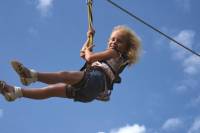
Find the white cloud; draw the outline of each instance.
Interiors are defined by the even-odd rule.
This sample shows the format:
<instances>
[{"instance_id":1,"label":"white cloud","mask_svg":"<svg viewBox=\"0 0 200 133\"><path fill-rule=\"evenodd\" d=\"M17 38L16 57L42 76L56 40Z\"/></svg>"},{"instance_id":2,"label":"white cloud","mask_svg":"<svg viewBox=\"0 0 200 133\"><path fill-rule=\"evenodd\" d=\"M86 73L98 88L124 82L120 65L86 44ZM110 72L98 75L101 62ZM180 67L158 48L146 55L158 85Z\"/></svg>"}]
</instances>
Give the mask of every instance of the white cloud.
<instances>
[{"instance_id":1,"label":"white cloud","mask_svg":"<svg viewBox=\"0 0 200 133\"><path fill-rule=\"evenodd\" d=\"M197 98L192 99L191 103L187 106L194 106L195 107L200 105L200 95L196 97Z\"/></svg>"},{"instance_id":2,"label":"white cloud","mask_svg":"<svg viewBox=\"0 0 200 133\"><path fill-rule=\"evenodd\" d=\"M184 68L184 72L190 75L194 75L200 72L200 58L195 55L193 55L185 59L183 64Z\"/></svg>"},{"instance_id":3,"label":"white cloud","mask_svg":"<svg viewBox=\"0 0 200 133\"><path fill-rule=\"evenodd\" d=\"M190 11L191 5L191 0L175 0L177 4L181 7L186 11Z\"/></svg>"},{"instance_id":4,"label":"white cloud","mask_svg":"<svg viewBox=\"0 0 200 133\"><path fill-rule=\"evenodd\" d=\"M34 36L38 35L39 32L38 31L35 27L31 27L28 29L28 33Z\"/></svg>"},{"instance_id":5,"label":"white cloud","mask_svg":"<svg viewBox=\"0 0 200 133\"><path fill-rule=\"evenodd\" d=\"M3 109L0 109L0 118L4 117L3 116Z\"/></svg>"},{"instance_id":6,"label":"white cloud","mask_svg":"<svg viewBox=\"0 0 200 133\"><path fill-rule=\"evenodd\" d=\"M176 87L176 91L182 93L184 93L188 91L188 90L193 91L195 91L199 85L199 81L196 79L189 77L189 78L182 80L179 86Z\"/></svg>"},{"instance_id":7,"label":"white cloud","mask_svg":"<svg viewBox=\"0 0 200 133\"><path fill-rule=\"evenodd\" d=\"M178 118L171 118L169 119L163 124L162 129L164 130L168 130L166 131L171 130L177 129L181 127L182 127L183 123L182 120L181 120Z\"/></svg>"},{"instance_id":8,"label":"white cloud","mask_svg":"<svg viewBox=\"0 0 200 133\"><path fill-rule=\"evenodd\" d=\"M199 118L195 119L195 120L192 125L188 132L189 133L200 133L200 118Z\"/></svg>"},{"instance_id":9,"label":"white cloud","mask_svg":"<svg viewBox=\"0 0 200 133\"><path fill-rule=\"evenodd\" d=\"M200 71L200 58L195 55L191 55L191 53L190 52L175 44L171 42L171 48L173 51L173 58L182 61L183 70L186 74L191 75L195 75L199 73ZM182 30L178 35L173 38L187 47L192 49L192 47L194 43L195 31L191 30Z\"/></svg>"},{"instance_id":10,"label":"white cloud","mask_svg":"<svg viewBox=\"0 0 200 133\"><path fill-rule=\"evenodd\" d=\"M50 9L52 8L53 4L53 0L38 0L37 8L41 13L43 16L49 15L48 14Z\"/></svg>"},{"instance_id":11,"label":"white cloud","mask_svg":"<svg viewBox=\"0 0 200 133\"><path fill-rule=\"evenodd\" d=\"M187 91L188 89L188 87L184 84L181 85L177 87L176 86L176 91L177 91L182 93Z\"/></svg>"},{"instance_id":12,"label":"white cloud","mask_svg":"<svg viewBox=\"0 0 200 133\"><path fill-rule=\"evenodd\" d=\"M143 126L141 126L137 124L133 124L135 125L130 126L132 125L128 125L124 127L118 128L120 129L115 129L111 130L111 132L109 133L146 133L146 129L145 126L141 125Z\"/></svg>"},{"instance_id":13,"label":"white cloud","mask_svg":"<svg viewBox=\"0 0 200 133\"><path fill-rule=\"evenodd\" d=\"M174 37L174 39L186 46L190 48L192 48L192 45L194 41L195 32L192 30L185 30L181 31L178 35ZM183 59L188 55L188 51L187 51L181 47L177 45L172 42L171 43L171 48L174 52L174 58L177 59Z\"/></svg>"}]
</instances>

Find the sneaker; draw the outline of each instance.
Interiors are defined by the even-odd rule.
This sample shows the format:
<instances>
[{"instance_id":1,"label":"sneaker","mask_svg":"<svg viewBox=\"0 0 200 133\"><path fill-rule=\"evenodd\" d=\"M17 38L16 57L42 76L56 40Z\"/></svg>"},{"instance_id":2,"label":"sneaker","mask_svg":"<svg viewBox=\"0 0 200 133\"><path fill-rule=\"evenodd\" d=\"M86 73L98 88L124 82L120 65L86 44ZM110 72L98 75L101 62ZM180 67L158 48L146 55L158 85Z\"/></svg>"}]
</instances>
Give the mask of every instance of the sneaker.
<instances>
[{"instance_id":1,"label":"sneaker","mask_svg":"<svg viewBox=\"0 0 200 133\"><path fill-rule=\"evenodd\" d=\"M22 97L22 95L21 88L19 87L14 87L14 89L9 88L6 84L5 81L0 81L0 92L8 102L11 102L16 100L17 98Z\"/></svg>"},{"instance_id":2,"label":"sneaker","mask_svg":"<svg viewBox=\"0 0 200 133\"><path fill-rule=\"evenodd\" d=\"M37 81L37 74L35 70L26 68L23 64L17 61L11 61L11 64L13 68L19 76L20 78L21 83L26 86L27 86L36 81Z\"/></svg>"}]
</instances>

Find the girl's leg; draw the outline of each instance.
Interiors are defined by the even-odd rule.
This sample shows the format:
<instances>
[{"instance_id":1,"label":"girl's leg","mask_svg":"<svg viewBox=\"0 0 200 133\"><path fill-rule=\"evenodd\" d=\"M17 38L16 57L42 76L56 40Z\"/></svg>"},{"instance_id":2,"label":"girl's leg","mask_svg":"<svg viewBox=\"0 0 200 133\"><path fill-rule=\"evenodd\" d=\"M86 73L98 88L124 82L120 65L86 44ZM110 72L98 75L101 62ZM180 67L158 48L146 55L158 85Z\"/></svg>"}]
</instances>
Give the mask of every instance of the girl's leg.
<instances>
[{"instance_id":1,"label":"girl's leg","mask_svg":"<svg viewBox=\"0 0 200 133\"><path fill-rule=\"evenodd\" d=\"M63 83L59 83L57 84L53 84L46 87L40 88L30 88L32 89L28 88L23 88L17 91L21 91L20 92L20 95L16 94L19 93L19 92L16 92L15 88L13 86L6 84L5 84L4 88L1 88L1 92L4 96L5 95L9 93L15 98L10 98L12 99L8 101L13 101L17 98L23 97L33 99L46 99L52 97L70 98L72 98L72 94L71 93L70 95L70 91L66 91L67 88L65 88L69 86ZM68 92L69 94L67 94Z\"/></svg>"},{"instance_id":2,"label":"girl's leg","mask_svg":"<svg viewBox=\"0 0 200 133\"><path fill-rule=\"evenodd\" d=\"M80 71L67 71L55 72L47 73L41 72L37 72L34 70L30 69L26 67L21 63L17 61L12 61L11 64L13 68L18 74L20 77L22 84L27 85L28 85L33 82L38 81L49 84L62 83L70 84L74 84L78 82L83 78L84 74L84 72Z\"/></svg>"},{"instance_id":3,"label":"girl's leg","mask_svg":"<svg viewBox=\"0 0 200 133\"><path fill-rule=\"evenodd\" d=\"M63 83L69 84L73 84L77 83L83 78L84 74L84 72L80 71L60 71L62 72L57 72L47 73L37 72L37 81L38 81L48 84Z\"/></svg>"},{"instance_id":4,"label":"girl's leg","mask_svg":"<svg viewBox=\"0 0 200 133\"><path fill-rule=\"evenodd\" d=\"M66 91L66 86L67 88L66 84L60 83L56 84L53 84L43 88L35 89L34 88L30 89L22 89L23 98L24 97L34 99L45 99L53 97L56 97L67 98Z\"/></svg>"}]
</instances>

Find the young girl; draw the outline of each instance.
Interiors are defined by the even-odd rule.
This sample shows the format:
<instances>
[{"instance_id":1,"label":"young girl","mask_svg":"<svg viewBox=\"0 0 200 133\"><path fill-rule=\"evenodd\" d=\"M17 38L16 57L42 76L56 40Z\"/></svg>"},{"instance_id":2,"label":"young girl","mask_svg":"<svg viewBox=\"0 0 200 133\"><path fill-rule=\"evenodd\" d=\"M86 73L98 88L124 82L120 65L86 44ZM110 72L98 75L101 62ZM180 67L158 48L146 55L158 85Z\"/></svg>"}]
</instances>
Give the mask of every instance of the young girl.
<instances>
[{"instance_id":1,"label":"young girl","mask_svg":"<svg viewBox=\"0 0 200 133\"><path fill-rule=\"evenodd\" d=\"M44 99L52 97L59 97L73 99L80 102L90 102L95 99L104 101L108 101L114 83L121 81L119 75L127 65L131 65L136 63L139 54L140 46L140 42L136 34L127 27L119 25L115 27L112 32L108 42L108 47L105 51L93 53L90 47L86 48L80 55L86 61L88 65L80 71L70 71L52 72L54 73L39 72L32 69L27 68L21 63L17 61L13 61L10 63L19 76L22 84L26 86L37 81L48 84L46 87L37 89L29 89L8 85L4 81L0 81L0 91L7 101L13 101L17 99L22 97L34 99ZM87 34L87 38L92 35L94 35L94 30L89 30ZM87 44L89 39L88 38L86 42Z\"/></svg>"}]
</instances>

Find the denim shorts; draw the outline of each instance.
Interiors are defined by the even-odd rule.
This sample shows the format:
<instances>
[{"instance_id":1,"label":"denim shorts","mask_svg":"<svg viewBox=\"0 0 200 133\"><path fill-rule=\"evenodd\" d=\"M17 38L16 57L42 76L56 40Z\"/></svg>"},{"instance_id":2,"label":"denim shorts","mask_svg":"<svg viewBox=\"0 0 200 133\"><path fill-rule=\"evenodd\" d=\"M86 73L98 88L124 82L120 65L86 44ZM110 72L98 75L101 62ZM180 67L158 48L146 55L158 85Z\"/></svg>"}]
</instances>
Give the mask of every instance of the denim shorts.
<instances>
[{"instance_id":1,"label":"denim shorts","mask_svg":"<svg viewBox=\"0 0 200 133\"><path fill-rule=\"evenodd\" d=\"M84 102L84 103L93 101L103 90L104 92L106 79L104 72L103 71L99 69L93 68L94 69L90 69L86 70L83 78L80 82L74 85L72 85L71 89L68 88L66 93L68 93L69 95L69 91L71 91L70 94L72 94L73 94L72 99L73 97L74 101Z\"/></svg>"}]
</instances>

